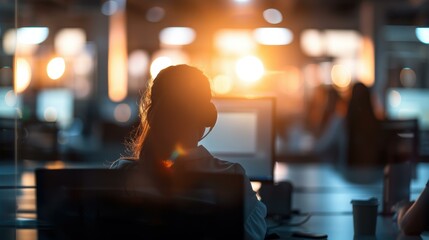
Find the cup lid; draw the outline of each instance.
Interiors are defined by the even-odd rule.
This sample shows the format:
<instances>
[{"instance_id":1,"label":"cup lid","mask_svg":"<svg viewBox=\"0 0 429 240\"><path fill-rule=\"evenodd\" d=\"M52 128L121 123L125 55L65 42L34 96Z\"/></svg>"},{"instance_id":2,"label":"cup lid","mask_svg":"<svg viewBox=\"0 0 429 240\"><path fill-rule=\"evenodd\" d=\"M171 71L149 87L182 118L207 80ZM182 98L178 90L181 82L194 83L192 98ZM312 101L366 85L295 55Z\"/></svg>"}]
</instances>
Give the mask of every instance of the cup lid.
<instances>
[{"instance_id":1,"label":"cup lid","mask_svg":"<svg viewBox=\"0 0 429 240\"><path fill-rule=\"evenodd\" d=\"M364 205L371 206L378 205L378 199L373 197L374 198L370 198L365 200L361 200L355 199L351 200L351 204L356 205Z\"/></svg>"}]
</instances>

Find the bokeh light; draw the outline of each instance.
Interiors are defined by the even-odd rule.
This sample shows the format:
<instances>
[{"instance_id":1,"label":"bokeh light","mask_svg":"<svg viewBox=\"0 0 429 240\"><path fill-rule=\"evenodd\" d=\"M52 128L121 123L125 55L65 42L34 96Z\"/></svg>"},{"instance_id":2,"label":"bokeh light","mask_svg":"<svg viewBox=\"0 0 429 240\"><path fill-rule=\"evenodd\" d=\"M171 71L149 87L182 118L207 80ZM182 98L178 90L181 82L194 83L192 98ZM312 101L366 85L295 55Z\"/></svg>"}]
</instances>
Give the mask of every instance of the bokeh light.
<instances>
[{"instance_id":1,"label":"bokeh light","mask_svg":"<svg viewBox=\"0 0 429 240\"><path fill-rule=\"evenodd\" d=\"M233 85L233 81L232 81L231 77L230 77L226 75L218 75L212 79L212 88L215 93L220 94L225 94L229 93L232 89Z\"/></svg>"},{"instance_id":2,"label":"bokeh light","mask_svg":"<svg viewBox=\"0 0 429 240\"><path fill-rule=\"evenodd\" d=\"M172 61L169 57L161 56L163 57L156 58L152 63L150 68L150 72L153 79L157 76L160 71L165 68L172 65Z\"/></svg>"},{"instance_id":3,"label":"bokeh light","mask_svg":"<svg viewBox=\"0 0 429 240\"><path fill-rule=\"evenodd\" d=\"M13 90L9 90L5 95L4 100L6 105L10 107L14 107L18 105L17 104L18 100L16 95L14 91Z\"/></svg>"},{"instance_id":4,"label":"bokeh light","mask_svg":"<svg viewBox=\"0 0 429 240\"><path fill-rule=\"evenodd\" d=\"M24 91L29 85L31 80L32 72L31 67L27 60L22 58L17 58L16 62L15 73L15 84L14 88L16 93L20 93Z\"/></svg>"},{"instance_id":5,"label":"bokeh light","mask_svg":"<svg viewBox=\"0 0 429 240\"><path fill-rule=\"evenodd\" d=\"M46 109L45 107L44 114L44 120L45 120L49 122L53 122L57 121L58 113L57 114L57 109L53 107L47 107Z\"/></svg>"},{"instance_id":6,"label":"bokeh light","mask_svg":"<svg viewBox=\"0 0 429 240\"><path fill-rule=\"evenodd\" d=\"M263 11L263 16L264 18L268 23L275 24L281 23L283 19L283 15L282 14L278 9L272 8L270 8Z\"/></svg>"},{"instance_id":7,"label":"bokeh light","mask_svg":"<svg viewBox=\"0 0 429 240\"><path fill-rule=\"evenodd\" d=\"M388 97L389 99L388 101L391 106L394 107L398 107L401 103L401 96L399 92L394 90L390 92Z\"/></svg>"},{"instance_id":8,"label":"bokeh light","mask_svg":"<svg viewBox=\"0 0 429 240\"><path fill-rule=\"evenodd\" d=\"M286 45L292 42L293 38L293 34L292 33L289 29L285 28L258 28L254 30L253 35L255 39L259 44L266 45Z\"/></svg>"},{"instance_id":9,"label":"bokeh light","mask_svg":"<svg viewBox=\"0 0 429 240\"><path fill-rule=\"evenodd\" d=\"M414 87L416 83L417 79L416 78L416 74L414 70L410 68L406 67L407 68L403 68L400 72L400 80L401 84L405 87Z\"/></svg>"},{"instance_id":10,"label":"bokeh light","mask_svg":"<svg viewBox=\"0 0 429 240\"><path fill-rule=\"evenodd\" d=\"M114 119L118 122L124 123L130 120L131 116L131 109L129 105L125 103L121 103L116 106L114 110Z\"/></svg>"},{"instance_id":11,"label":"bokeh light","mask_svg":"<svg viewBox=\"0 0 429 240\"><path fill-rule=\"evenodd\" d=\"M108 16L112 15L118 11L119 7L117 1L112 0L108 0L103 3L101 7L101 11L104 15Z\"/></svg>"},{"instance_id":12,"label":"bokeh light","mask_svg":"<svg viewBox=\"0 0 429 240\"><path fill-rule=\"evenodd\" d=\"M26 44L39 44L46 40L48 36L50 30L46 27L22 27L17 30L17 40L19 43Z\"/></svg>"},{"instance_id":13,"label":"bokeh light","mask_svg":"<svg viewBox=\"0 0 429 240\"><path fill-rule=\"evenodd\" d=\"M146 12L146 20L153 23L161 21L164 18L165 14L165 10L161 7L156 6L151 8Z\"/></svg>"},{"instance_id":14,"label":"bokeh light","mask_svg":"<svg viewBox=\"0 0 429 240\"><path fill-rule=\"evenodd\" d=\"M331 75L333 85L341 89L345 88L349 86L351 82L351 73L348 67L345 66L340 64L339 64L332 66Z\"/></svg>"},{"instance_id":15,"label":"bokeh light","mask_svg":"<svg viewBox=\"0 0 429 240\"><path fill-rule=\"evenodd\" d=\"M416 32L416 37L417 37L419 41L425 44L429 44L429 28L419 27L417 29L416 27L415 34Z\"/></svg>"},{"instance_id":16,"label":"bokeh light","mask_svg":"<svg viewBox=\"0 0 429 240\"><path fill-rule=\"evenodd\" d=\"M153 54L152 59L153 59L150 68L150 73L152 78L155 78L159 71L169 66L174 65L183 64L187 64L190 62L189 57L183 50L179 49L161 49Z\"/></svg>"},{"instance_id":17,"label":"bokeh light","mask_svg":"<svg viewBox=\"0 0 429 240\"><path fill-rule=\"evenodd\" d=\"M84 30L79 28L64 28L66 29L61 29L55 36L54 43L55 49L57 53L63 56L72 56L78 54L84 48L86 41L86 34Z\"/></svg>"},{"instance_id":18,"label":"bokeh light","mask_svg":"<svg viewBox=\"0 0 429 240\"><path fill-rule=\"evenodd\" d=\"M256 82L260 79L261 79L264 74L265 70L262 61L258 58L254 56L247 56L238 60L236 64L236 73L238 77L243 83L248 84L252 84Z\"/></svg>"},{"instance_id":19,"label":"bokeh light","mask_svg":"<svg viewBox=\"0 0 429 240\"><path fill-rule=\"evenodd\" d=\"M128 61L128 71L130 76L133 77L141 77L147 74L149 66L149 55L146 51L142 50L134 50L134 51L130 53Z\"/></svg>"},{"instance_id":20,"label":"bokeh light","mask_svg":"<svg viewBox=\"0 0 429 240\"><path fill-rule=\"evenodd\" d=\"M169 27L162 29L159 36L161 44L164 45L186 45L190 44L194 41L196 37L196 33L194 29L186 27Z\"/></svg>"},{"instance_id":21,"label":"bokeh light","mask_svg":"<svg viewBox=\"0 0 429 240\"><path fill-rule=\"evenodd\" d=\"M235 55L233 54L240 55L247 54L255 49L256 49L256 43L253 38L251 31L247 30L224 29L215 33L214 39L214 43L217 50L224 54L231 55Z\"/></svg>"},{"instance_id":22,"label":"bokeh light","mask_svg":"<svg viewBox=\"0 0 429 240\"><path fill-rule=\"evenodd\" d=\"M63 76L63 75L65 72L66 65L64 59L60 57L56 57L52 59L51 59L48 64L47 67L47 73L48 77L52 79L52 80L56 80Z\"/></svg>"},{"instance_id":23,"label":"bokeh light","mask_svg":"<svg viewBox=\"0 0 429 240\"><path fill-rule=\"evenodd\" d=\"M82 51L81 53L76 56L74 62L73 66L74 72L77 76L87 76L93 71L94 67L94 61L91 55L85 51Z\"/></svg>"},{"instance_id":24,"label":"bokeh light","mask_svg":"<svg viewBox=\"0 0 429 240\"><path fill-rule=\"evenodd\" d=\"M86 98L90 95L92 88L92 86L90 80L86 78L82 77L79 77L75 79L73 87L74 91L74 95L75 95L77 99L82 99Z\"/></svg>"},{"instance_id":25,"label":"bokeh light","mask_svg":"<svg viewBox=\"0 0 429 240\"><path fill-rule=\"evenodd\" d=\"M300 42L301 48L307 55L315 57L321 56L325 51L325 44L324 39L322 35L318 30L312 29L308 29L303 31L300 38Z\"/></svg>"}]
</instances>

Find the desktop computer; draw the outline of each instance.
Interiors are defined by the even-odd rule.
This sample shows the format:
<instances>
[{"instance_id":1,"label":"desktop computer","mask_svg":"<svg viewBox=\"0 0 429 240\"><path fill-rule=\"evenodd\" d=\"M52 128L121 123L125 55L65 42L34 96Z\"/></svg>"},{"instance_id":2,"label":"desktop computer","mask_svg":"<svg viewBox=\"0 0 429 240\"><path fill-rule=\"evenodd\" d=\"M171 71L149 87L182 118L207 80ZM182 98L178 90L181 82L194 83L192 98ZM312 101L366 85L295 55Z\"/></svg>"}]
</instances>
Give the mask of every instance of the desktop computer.
<instances>
[{"instance_id":1,"label":"desktop computer","mask_svg":"<svg viewBox=\"0 0 429 240\"><path fill-rule=\"evenodd\" d=\"M275 99L271 97L247 98L241 97L214 98L213 102L217 109L218 113L218 119L216 124L213 129L200 143L204 146L216 157L220 159L241 164L245 170L248 177L253 181L272 182L274 179L274 156L275 152L274 145L275 123L274 125L275 113Z\"/></svg>"}]
</instances>

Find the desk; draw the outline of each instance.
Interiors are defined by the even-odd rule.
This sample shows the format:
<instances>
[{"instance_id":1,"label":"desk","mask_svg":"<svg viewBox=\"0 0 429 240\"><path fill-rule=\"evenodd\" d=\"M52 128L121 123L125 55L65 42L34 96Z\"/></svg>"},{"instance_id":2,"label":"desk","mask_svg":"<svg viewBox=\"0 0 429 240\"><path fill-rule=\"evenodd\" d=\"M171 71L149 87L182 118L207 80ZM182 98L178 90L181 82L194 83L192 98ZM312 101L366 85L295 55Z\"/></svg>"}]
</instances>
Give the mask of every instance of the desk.
<instances>
[{"instance_id":1,"label":"desk","mask_svg":"<svg viewBox=\"0 0 429 240\"><path fill-rule=\"evenodd\" d=\"M312 217L303 225L296 227L281 226L275 229L285 235L289 232L296 230L328 234L328 239L340 240L347 239L353 239L353 230L352 207L350 203L351 199L364 199L376 196L382 202L382 170L378 169L362 172L342 172L328 164L299 164L277 163L275 173L275 181L291 181L294 186L294 191L292 199L292 208L297 209L304 213L312 213ZM0 220L10 220L11 216L30 218L35 216L35 191L31 187L34 183L34 169L40 167L46 167L46 163L25 162L20 168L18 175L14 175L14 166L0 165ZM377 222L377 235L375 239L429 239L429 234L424 234L418 238L401 236L390 216L385 217L380 215ZM4 226L0 228L0 239L5 240L14 239L21 240L30 240L37 239L37 231L34 227L27 227L23 226L17 230L12 226ZM429 178L429 163L417 165L416 177L411 184L411 199L415 199ZM48 167L105 167L104 163L90 165L83 163L60 163ZM11 207L15 198L18 204L18 212L10 211L6 219L1 211L7 210L2 203L8 203ZM16 178L19 184L28 187L14 190L5 186L14 186ZM364 176L365 181L353 181L353 176ZM291 219L299 221L301 217ZM269 225L274 224L268 220ZM379 209L381 212L381 203Z\"/></svg>"}]
</instances>

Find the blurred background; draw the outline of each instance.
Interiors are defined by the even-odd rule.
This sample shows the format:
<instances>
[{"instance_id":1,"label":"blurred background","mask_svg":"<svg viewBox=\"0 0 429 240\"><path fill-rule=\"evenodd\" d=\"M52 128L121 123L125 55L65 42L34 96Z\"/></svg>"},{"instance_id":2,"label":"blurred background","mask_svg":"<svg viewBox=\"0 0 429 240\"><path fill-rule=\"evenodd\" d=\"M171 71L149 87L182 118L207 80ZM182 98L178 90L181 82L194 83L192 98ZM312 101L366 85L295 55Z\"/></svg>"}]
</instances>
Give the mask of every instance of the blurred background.
<instances>
[{"instance_id":1,"label":"blurred background","mask_svg":"<svg viewBox=\"0 0 429 240\"><path fill-rule=\"evenodd\" d=\"M214 97L269 97L275 99L274 131L274 158L277 162L314 164L316 171L325 163L338 166L347 163L351 165L383 166L390 162L428 162L429 155L429 1L425 0L113 0L0 0L0 187L3 191L0 197L0 218L8 220L21 216L34 215L34 168L59 168L74 166L106 166L122 155L126 155L125 143L139 120L138 105L141 95L160 70L170 65L186 63L202 69L211 80ZM337 180L335 173L315 175L311 167L308 177L298 183L307 186L336 186ZM427 182L424 168L413 170L414 195ZM288 166L276 165L276 172L286 178L295 174ZM374 122L382 123L383 134L378 134ZM345 209L349 207L350 198L343 198ZM377 181L381 181L382 174L377 171ZM14 203L19 203L19 212L15 211ZM356 174L362 180L367 176Z\"/></svg>"},{"instance_id":2,"label":"blurred background","mask_svg":"<svg viewBox=\"0 0 429 240\"><path fill-rule=\"evenodd\" d=\"M424 103L428 101L429 3L424 0L371 1L367 0L223 0L209 1L187 0L174 1L168 0L115 0L109 1L53 0L11 1L0 1L0 116L2 124L2 160L15 156L21 159L29 158L54 159L82 161L90 159L113 160L124 152L124 142L138 119L138 103L140 95L159 70L170 65L185 63L199 67L210 77L214 96L270 96L276 98L275 135L277 159L288 161L311 161L319 139L330 125L332 115L338 112L347 112L352 86L359 82L370 88L372 108L377 118L407 119L418 118L420 130L428 129L429 112Z\"/></svg>"}]
</instances>

